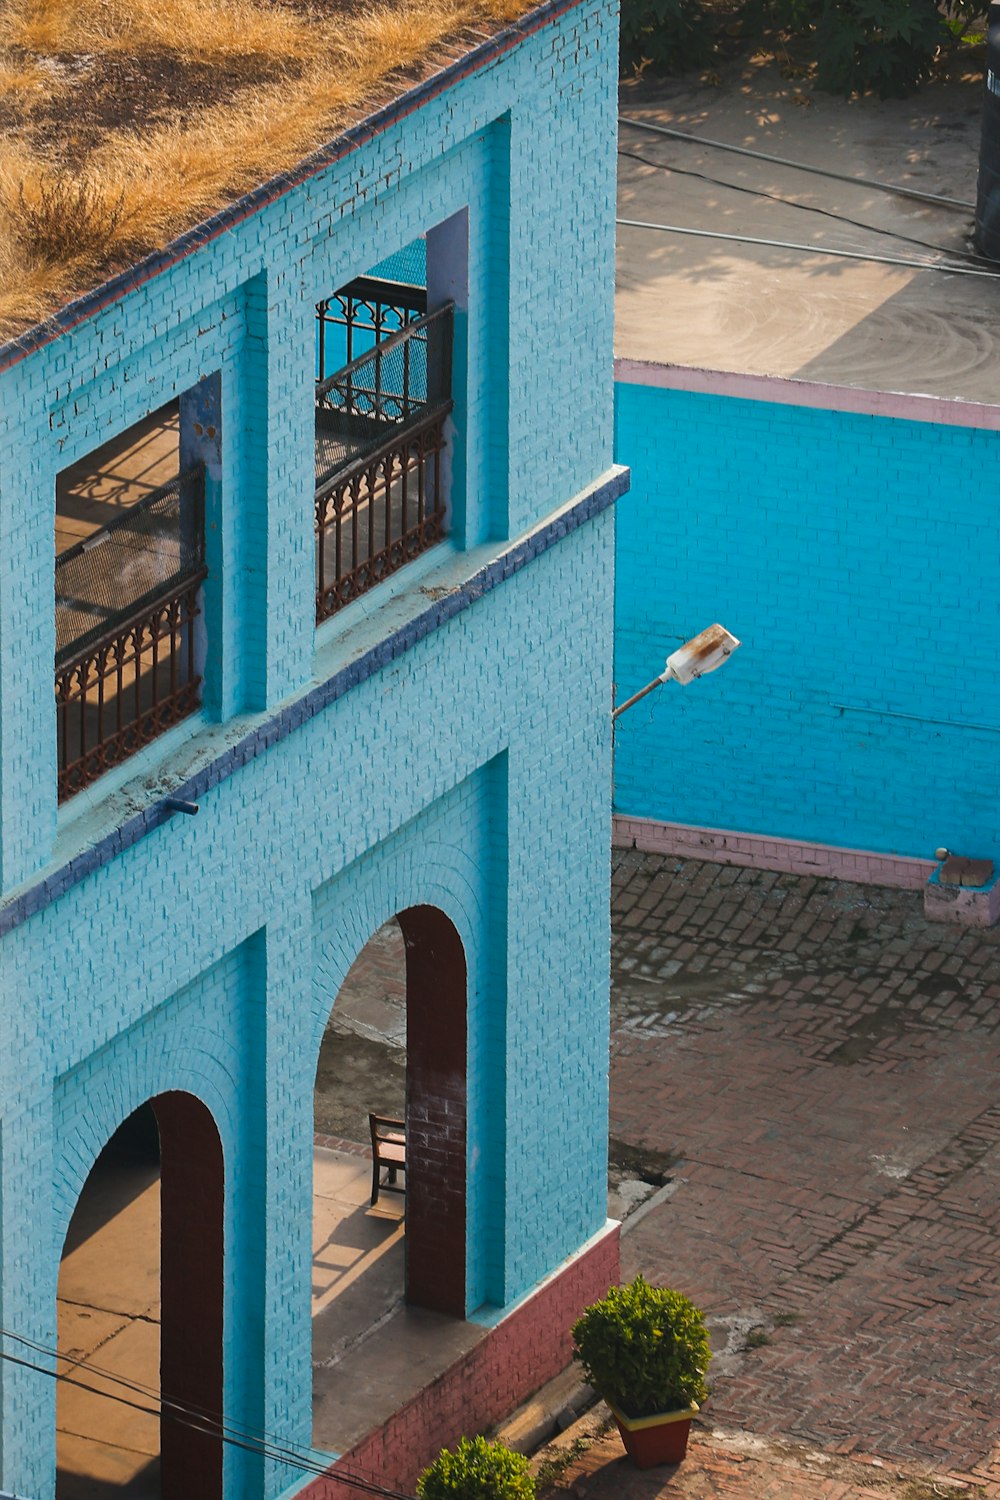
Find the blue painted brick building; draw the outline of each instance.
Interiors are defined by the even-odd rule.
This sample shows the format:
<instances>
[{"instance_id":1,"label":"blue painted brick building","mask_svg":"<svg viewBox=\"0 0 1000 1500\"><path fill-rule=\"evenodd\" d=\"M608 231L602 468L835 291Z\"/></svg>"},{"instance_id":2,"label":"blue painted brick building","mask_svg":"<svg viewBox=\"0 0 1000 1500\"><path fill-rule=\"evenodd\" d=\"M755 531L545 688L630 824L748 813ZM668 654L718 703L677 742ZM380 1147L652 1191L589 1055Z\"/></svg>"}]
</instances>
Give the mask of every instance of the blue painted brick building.
<instances>
[{"instance_id":1,"label":"blue painted brick building","mask_svg":"<svg viewBox=\"0 0 1000 1500\"><path fill-rule=\"evenodd\" d=\"M247 1430L309 1445L312 1092L319 1041L347 969L380 922L402 913L412 1004L435 991L465 1049L461 1077L438 1078L431 1044L410 1097L429 1166L413 1172L409 1295L415 1303L499 1325L514 1306L533 1306L556 1368L564 1361L566 1311L606 1285L615 1260L606 1222L606 1105L613 504L626 485L610 453L616 15L604 0L555 0L402 97L302 165L0 351L3 420L0 453L0 1310L7 1355L56 1348L56 1279L67 1226L91 1166L123 1120L153 1100L163 1149L163 1389ZM425 339L427 371L446 317L451 380L420 397L439 427L405 415L384 489L372 466L318 470L316 305L418 242L426 255L425 300L385 355ZM81 465L164 411L179 425L177 474L154 498L167 520L120 519L59 550L53 611L53 538ZM55 1387L48 1375L7 1360L0 1367L0 1487L47 1500L54 1494ZM261 1496L301 1488L305 1479L261 1454L164 1427L163 1495ZM83 587L69 581L120 546L161 569L155 588L129 583L130 625L114 599L81 623ZM385 527L365 564L344 520L384 499ZM545 1377L507 1341L505 1400ZM317 625L317 551L330 544L333 611ZM404 469L429 506L409 530L396 514ZM502 1414L456 1401L449 1435ZM390 1478L406 1483L425 1454L418 1439ZM54 658L65 668L59 709L52 694ZM360 378L330 389L356 405ZM571 1155L549 1153L551 1135L574 1142Z\"/></svg>"}]
</instances>

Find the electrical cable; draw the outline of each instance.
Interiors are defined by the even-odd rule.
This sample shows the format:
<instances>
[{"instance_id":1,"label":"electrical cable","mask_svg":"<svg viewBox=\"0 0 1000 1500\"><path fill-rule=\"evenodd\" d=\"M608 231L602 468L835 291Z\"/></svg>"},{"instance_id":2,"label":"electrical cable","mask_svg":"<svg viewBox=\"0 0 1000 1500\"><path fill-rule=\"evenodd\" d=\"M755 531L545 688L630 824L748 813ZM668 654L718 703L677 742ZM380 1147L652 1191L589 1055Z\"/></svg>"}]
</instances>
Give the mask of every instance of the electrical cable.
<instances>
[{"instance_id":1,"label":"electrical cable","mask_svg":"<svg viewBox=\"0 0 1000 1500\"><path fill-rule=\"evenodd\" d=\"M729 152L810 173L857 186L865 186L926 202L939 204L966 211L974 211L975 205L969 202L931 193L897 184L889 184L795 161L747 148L625 116L619 114L619 121L634 128L664 135L676 139Z\"/></svg>"},{"instance_id":2,"label":"electrical cable","mask_svg":"<svg viewBox=\"0 0 1000 1500\"><path fill-rule=\"evenodd\" d=\"M220 1418L218 1414L206 1408L189 1403L176 1403L162 1397L155 1388L121 1375L104 1367L75 1357L8 1330L0 1329L0 1334L45 1357L55 1359L87 1372L139 1395L155 1400L161 1406L176 1406L186 1414L201 1419L214 1427L227 1428L240 1437L263 1443L276 1452L280 1450L297 1460L305 1456L312 1462L327 1462L326 1456L319 1450L300 1446L287 1447L265 1430L259 1432L254 1429L242 1428L231 1420Z\"/></svg>"},{"instance_id":3,"label":"electrical cable","mask_svg":"<svg viewBox=\"0 0 1000 1500\"><path fill-rule=\"evenodd\" d=\"M971 251L956 250L888 229L884 229L816 205L801 203L763 189L725 181L693 169L686 169L670 164L657 162L641 154L619 147L618 154L662 171L699 179L715 186L767 199L782 205L817 214L868 232L892 239L943 255L959 254L971 261L995 267L996 263Z\"/></svg>"},{"instance_id":4,"label":"electrical cable","mask_svg":"<svg viewBox=\"0 0 1000 1500\"><path fill-rule=\"evenodd\" d=\"M153 1399L162 1405L177 1405L186 1413L256 1442L262 1442L276 1452L280 1450L296 1459L305 1457L310 1461L328 1465L328 1457L320 1450L299 1445L289 1447L265 1429L259 1432L255 1429L244 1428L230 1419L221 1419L216 1412L190 1403L180 1404L161 1397L157 1389L96 1364L59 1351L10 1330L0 1329L0 1336L10 1339L45 1357L54 1359L86 1371L132 1392Z\"/></svg>"},{"instance_id":5,"label":"electrical cable","mask_svg":"<svg viewBox=\"0 0 1000 1500\"><path fill-rule=\"evenodd\" d=\"M225 1425L196 1415L196 1408L185 1407L183 1403L163 1400L158 1410L113 1393L95 1390L93 1386L0 1349L0 1359L70 1386L74 1387L153 1417L160 1416L237 1448L319 1477L333 1478L351 1488L389 1500L413 1500L412 1496L379 1484L340 1468L331 1473L330 1462L320 1463L293 1456L295 1449L276 1449L264 1441L245 1441L225 1431ZM7 1330L0 1330L3 1335L30 1345L31 1341L25 1340ZM78 1367L94 1369L81 1361L69 1360ZM68 1355L54 1354L55 1359L69 1359ZM130 1382L118 1381L126 1387Z\"/></svg>"},{"instance_id":6,"label":"electrical cable","mask_svg":"<svg viewBox=\"0 0 1000 1500\"><path fill-rule=\"evenodd\" d=\"M702 229L694 229L680 226L621 218L616 218L616 225L688 236L708 238L738 243L804 252L839 258L846 258L919 270L928 270L995 279L1000 272L983 270L973 267L934 262L922 262L858 251L841 250L815 245L769 239Z\"/></svg>"}]
</instances>

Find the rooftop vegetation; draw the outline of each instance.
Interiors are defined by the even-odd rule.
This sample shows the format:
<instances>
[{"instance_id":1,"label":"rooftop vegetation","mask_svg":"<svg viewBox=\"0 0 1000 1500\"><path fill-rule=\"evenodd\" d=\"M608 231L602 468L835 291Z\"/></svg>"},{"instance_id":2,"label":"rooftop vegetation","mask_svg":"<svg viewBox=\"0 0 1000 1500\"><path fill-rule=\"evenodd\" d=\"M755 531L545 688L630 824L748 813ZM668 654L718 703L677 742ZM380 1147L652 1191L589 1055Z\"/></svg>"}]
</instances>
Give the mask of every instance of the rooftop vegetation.
<instances>
[{"instance_id":1,"label":"rooftop vegetation","mask_svg":"<svg viewBox=\"0 0 1000 1500\"><path fill-rule=\"evenodd\" d=\"M529 8L527 0L400 0L368 6L351 0L0 0L0 338L21 331L117 269L127 266L278 171L289 168L354 120Z\"/></svg>"}]
</instances>

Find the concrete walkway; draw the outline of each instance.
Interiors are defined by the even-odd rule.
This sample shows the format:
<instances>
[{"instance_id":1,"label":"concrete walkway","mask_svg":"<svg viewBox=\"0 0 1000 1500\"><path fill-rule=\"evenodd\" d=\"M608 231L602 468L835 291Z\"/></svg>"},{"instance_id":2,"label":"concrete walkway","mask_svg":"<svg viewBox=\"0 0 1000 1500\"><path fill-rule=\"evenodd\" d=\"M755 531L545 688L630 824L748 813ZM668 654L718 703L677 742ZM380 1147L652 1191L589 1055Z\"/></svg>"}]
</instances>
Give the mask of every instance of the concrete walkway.
<instances>
[{"instance_id":1,"label":"concrete walkway","mask_svg":"<svg viewBox=\"0 0 1000 1500\"><path fill-rule=\"evenodd\" d=\"M157 1166L115 1163L95 1169L82 1194L61 1265L58 1302L60 1351L118 1380L77 1368L71 1373L86 1389L61 1383L58 1396L57 1443L60 1500L159 1500L159 1418L155 1415L159 1382L159 1182ZM313 1445L323 1453L342 1454L486 1335L482 1327L404 1306L404 1221L403 1199L387 1195L370 1208L371 1163L362 1147L337 1150L319 1146L314 1150L313 1257ZM110 1398L120 1395L150 1409L148 1415ZM139 1389L124 1389L119 1381L134 1382Z\"/></svg>"},{"instance_id":2,"label":"concrete walkway","mask_svg":"<svg viewBox=\"0 0 1000 1500\"><path fill-rule=\"evenodd\" d=\"M888 392L924 393L988 403L1000 402L1000 280L751 244L744 236L912 262L962 263L973 221L982 89L982 76L929 85L907 101L843 100L784 74L775 62L761 54L724 64L713 81L648 79L622 87L623 115L877 183L898 184L963 201L967 208L933 204L663 136L623 124L620 139L618 214L625 219L720 231L732 239L709 239L622 226L618 230L615 352L618 356L710 370L791 377Z\"/></svg>"}]
</instances>

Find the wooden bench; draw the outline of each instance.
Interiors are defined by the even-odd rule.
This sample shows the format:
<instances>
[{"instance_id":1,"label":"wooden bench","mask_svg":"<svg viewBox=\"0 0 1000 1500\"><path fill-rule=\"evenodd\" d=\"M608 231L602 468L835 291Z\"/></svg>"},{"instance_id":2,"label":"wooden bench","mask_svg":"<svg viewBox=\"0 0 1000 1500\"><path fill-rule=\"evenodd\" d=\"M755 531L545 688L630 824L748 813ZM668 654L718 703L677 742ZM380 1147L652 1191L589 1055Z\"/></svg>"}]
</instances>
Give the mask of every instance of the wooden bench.
<instances>
[{"instance_id":1,"label":"wooden bench","mask_svg":"<svg viewBox=\"0 0 1000 1500\"><path fill-rule=\"evenodd\" d=\"M373 1163L371 1206L375 1206L381 1191L389 1191L405 1194L405 1187L397 1184L397 1172L406 1170L406 1129L404 1120L368 1113ZM387 1170L386 1181L381 1181L381 1171L384 1166Z\"/></svg>"}]
</instances>

